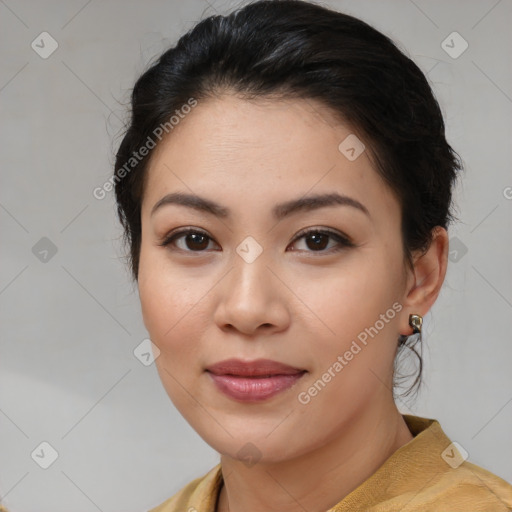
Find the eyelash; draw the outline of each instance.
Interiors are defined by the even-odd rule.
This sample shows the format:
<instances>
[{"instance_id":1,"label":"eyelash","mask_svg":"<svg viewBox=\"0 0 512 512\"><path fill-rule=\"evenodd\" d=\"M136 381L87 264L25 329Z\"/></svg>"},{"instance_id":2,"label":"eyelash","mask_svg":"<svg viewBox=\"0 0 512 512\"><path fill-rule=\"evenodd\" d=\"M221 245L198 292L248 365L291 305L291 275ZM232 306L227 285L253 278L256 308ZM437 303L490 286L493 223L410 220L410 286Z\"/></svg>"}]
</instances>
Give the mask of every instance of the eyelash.
<instances>
[{"instance_id":1,"label":"eyelash","mask_svg":"<svg viewBox=\"0 0 512 512\"><path fill-rule=\"evenodd\" d=\"M326 235L335 240L339 244L336 248L328 250L312 251L313 250L304 251L311 253L325 253L330 254L339 252L347 248L355 247L355 245L349 238L329 229L309 228L298 233L296 237L292 242L293 245L299 240L313 234L317 234ZM196 229L187 228L170 234L164 238L162 242L158 244L159 246L168 247L176 240L190 234L197 234L213 240L206 232ZM169 250L175 251L179 251L187 253L199 253L208 252L205 250L197 251L174 248L169 248Z\"/></svg>"}]
</instances>

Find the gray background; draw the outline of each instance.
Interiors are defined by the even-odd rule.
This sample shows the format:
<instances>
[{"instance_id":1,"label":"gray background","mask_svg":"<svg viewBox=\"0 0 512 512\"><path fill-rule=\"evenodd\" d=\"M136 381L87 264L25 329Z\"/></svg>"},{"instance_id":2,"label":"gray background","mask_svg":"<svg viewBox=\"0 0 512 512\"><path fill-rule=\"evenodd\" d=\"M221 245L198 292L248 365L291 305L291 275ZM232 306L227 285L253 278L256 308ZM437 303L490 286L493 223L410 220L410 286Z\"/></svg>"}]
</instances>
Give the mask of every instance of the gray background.
<instances>
[{"instance_id":1,"label":"gray background","mask_svg":"<svg viewBox=\"0 0 512 512\"><path fill-rule=\"evenodd\" d=\"M33 1L0 0L0 46L1 164L0 221L3 240L0 291L2 330L0 352L0 495L13 512L143 511L155 506L217 463L219 455L204 443L176 411L162 387L154 365L144 366L132 353L147 335L142 323L137 292L120 257L122 252L112 192L102 202L91 195L112 173L113 152L119 142L129 89L151 60L202 17L230 11L236 2L154 0L147 2L113 0ZM512 231L511 118L512 104L511 61L505 54L511 47L512 4L511 0L453 1L366 0L324 2L331 7L360 17L393 38L428 74L446 117L448 139L465 161L466 173L455 195L461 221L450 228L452 251L446 281L437 303L425 319L425 388L415 403L398 402L401 411L439 419L446 433L468 451L470 460L512 481L512 379L511 375ZM30 45L45 30L59 43L56 51L44 60ZM440 45L455 30L470 44L463 54L453 59ZM39 445L46 440L59 454L47 470L38 465L51 454Z\"/></svg>"}]
</instances>

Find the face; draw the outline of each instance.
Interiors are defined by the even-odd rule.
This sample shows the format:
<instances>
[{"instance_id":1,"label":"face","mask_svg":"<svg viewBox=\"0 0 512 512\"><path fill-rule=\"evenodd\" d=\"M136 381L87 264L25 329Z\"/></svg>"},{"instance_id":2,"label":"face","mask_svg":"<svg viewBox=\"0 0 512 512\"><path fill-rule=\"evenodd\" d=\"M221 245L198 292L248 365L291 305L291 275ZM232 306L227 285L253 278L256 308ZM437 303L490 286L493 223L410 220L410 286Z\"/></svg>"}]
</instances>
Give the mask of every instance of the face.
<instances>
[{"instance_id":1,"label":"face","mask_svg":"<svg viewBox=\"0 0 512 512\"><path fill-rule=\"evenodd\" d=\"M325 109L313 101L246 100L228 96L200 102L156 149L149 166L142 205L142 235L138 283L144 323L159 352L156 363L161 380L173 403L198 434L219 453L240 459L247 442L256 446L262 461L284 460L304 454L342 435L354 420L391 401L392 368L399 331L400 306L406 289L398 201L373 168L366 150L354 159L360 146L341 142L353 133L348 125L336 124ZM207 368L232 357L247 362L263 358L293 367L294 375L267 378L214 376ZM200 198L217 207L207 209L177 203L170 195L179 193ZM341 199L329 202L309 201L313 197L338 194Z\"/></svg>"}]
</instances>

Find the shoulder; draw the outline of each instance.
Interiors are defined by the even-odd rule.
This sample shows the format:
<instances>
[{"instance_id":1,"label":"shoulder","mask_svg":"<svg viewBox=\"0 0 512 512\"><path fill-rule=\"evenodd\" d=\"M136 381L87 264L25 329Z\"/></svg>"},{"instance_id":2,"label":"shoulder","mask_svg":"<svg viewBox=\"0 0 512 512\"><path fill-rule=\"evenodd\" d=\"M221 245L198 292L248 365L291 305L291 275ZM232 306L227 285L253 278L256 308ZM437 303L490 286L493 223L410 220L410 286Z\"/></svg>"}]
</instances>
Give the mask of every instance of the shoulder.
<instances>
[{"instance_id":1,"label":"shoulder","mask_svg":"<svg viewBox=\"0 0 512 512\"><path fill-rule=\"evenodd\" d=\"M430 510L437 510L435 506L442 506L442 510L465 511L477 512L482 511L509 512L512 508L512 485L493 473L467 460L467 455L461 447L446 436L437 420L427 419L416 417L408 417L409 423L415 426L417 435L415 439L418 450L413 450L414 442L409 444L409 455L417 464L408 468L414 467L422 477L424 488L418 495L418 501L425 500L421 505L428 505Z\"/></svg>"},{"instance_id":2,"label":"shoulder","mask_svg":"<svg viewBox=\"0 0 512 512\"><path fill-rule=\"evenodd\" d=\"M217 498L222 482L222 475L220 463L204 475L193 480L187 484L170 498L155 508L150 509L148 512L215 512L215 507Z\"/></svg>"},{"instance_id":3,"label":"shoulder","mask_svg":"<svg viewBox=\"0 0 512 512\"><path fill-rule=\"evenodd\" d=\"M444 506L451 506L450 510L482 511L509 512L512 508L512 485L503 479L487 470L473 463L465 461L458 467L445 472L428 490L435 499L434 503L438 503Z\"/></svg>"},{"instance_id":4,"label":"shoulder","mask_svg":"<svg viewBox=\"0 0 512 512\"><path fill-rule=\"evenodd\" d=\"M359 500L356 505L350 500L350 507L342 506L328 512L347 512L355 510L369 512L395 512L399 510L411 512L512 512L512 486L503 479L476 465L469 462L465 462L458 467L444 472L434 473L429 471L421 478L415 479L415 485L411 486L406 477L398 483L398 487L384 497L366 502L362 499L363 507L358 508Z\"/></svg>"},{"instance_id":5,"label":"shoulder","mask_svg":"<svg viewBox=\"0 0 512 512\"><path fill-rule=\"evenodd\" d=\"M395 512L399 510L410 512L512 512L512 485L493 473L467 460L467 454L458 443L452 442L442 429L438 421L433 419L404 415L404 418L414 438L400 448L370 477L328 512L352 512L356 510L370 512Z\"/></svg>"},{"instance_id":6,"label":"shoulder","mask_svg":"<svg viewBox=\"0 0 512 512\"><path fill-rule=\"evenodd\" d=\"M512 485L503 479L487 470L467 460L467 454L458 443L454 443L444 432L437 420L408 416L407 421L416 438L406 446L403 451L408 460L404 463L410 478L419 489L408 488L408 491L414 491L415 497L411 502L412 510L444 510L470 512L508 512L512 510Z\"/></svg>"}]
</instances>

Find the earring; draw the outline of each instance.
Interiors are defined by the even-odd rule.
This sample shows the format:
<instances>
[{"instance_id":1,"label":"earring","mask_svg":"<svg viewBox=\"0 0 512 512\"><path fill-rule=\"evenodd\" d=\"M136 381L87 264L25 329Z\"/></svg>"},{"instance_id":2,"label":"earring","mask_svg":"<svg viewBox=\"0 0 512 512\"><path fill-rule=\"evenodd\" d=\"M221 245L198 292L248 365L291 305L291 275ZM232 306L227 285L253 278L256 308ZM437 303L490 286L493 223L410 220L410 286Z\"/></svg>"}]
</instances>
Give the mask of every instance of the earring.
<instances>
[{"instance_id":1,"label":"earring","mask_svg":"<svg viewBox=\"0 0 512 512\"><path fill-rule=\"evenodd\" d=\"M409 325L413 328L413 332L412 336L416 337L417 341L421 342L422 340L421 329L422 331L422 323L423 319L421 315L415 314L410 314L409 317Z\"/></svg>"}]
</instances>

